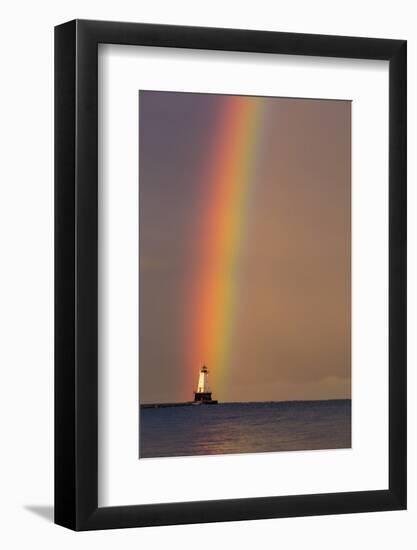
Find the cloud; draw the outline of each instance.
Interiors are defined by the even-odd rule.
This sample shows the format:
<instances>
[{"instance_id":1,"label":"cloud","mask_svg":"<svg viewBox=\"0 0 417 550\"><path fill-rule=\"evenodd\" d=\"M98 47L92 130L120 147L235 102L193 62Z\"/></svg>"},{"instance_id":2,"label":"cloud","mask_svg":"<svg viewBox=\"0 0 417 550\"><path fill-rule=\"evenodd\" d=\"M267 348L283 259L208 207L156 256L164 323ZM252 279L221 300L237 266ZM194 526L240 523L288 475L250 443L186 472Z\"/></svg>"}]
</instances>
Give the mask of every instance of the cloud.
<instances>
[{"instance_id":1,"label":"cloud","mask_svg":"<svg viewBox=\"0 0 417 550\"><path fill-rule=\"evenodd\" d=\"M140 256L139 268L141 272L149 271L153 271L162 269L165 267L163 262L161 260L149 257L146 257Z\"/></svg>"}]
</instances>

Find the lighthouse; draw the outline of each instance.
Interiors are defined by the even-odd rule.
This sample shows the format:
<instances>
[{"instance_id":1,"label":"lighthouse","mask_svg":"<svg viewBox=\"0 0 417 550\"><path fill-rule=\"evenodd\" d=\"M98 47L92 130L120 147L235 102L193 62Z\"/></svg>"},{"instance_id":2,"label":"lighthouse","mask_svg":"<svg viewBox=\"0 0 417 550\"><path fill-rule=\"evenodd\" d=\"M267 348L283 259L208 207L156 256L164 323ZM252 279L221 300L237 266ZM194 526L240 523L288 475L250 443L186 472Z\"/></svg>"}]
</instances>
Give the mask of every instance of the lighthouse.
<instances>
[{"instance_id":1,"label":"lighthouse","mask_svg":"<svg viewBox=\"0 0 417 550\"><path fill-rule=\"evenodd\" d=\"M197 389L194 393L194 404L217 404L217 400L212 400L212 393L210 390L208 382L208 368L204 365L200 370L198 380Z\"/></svg>"}]
</instances>

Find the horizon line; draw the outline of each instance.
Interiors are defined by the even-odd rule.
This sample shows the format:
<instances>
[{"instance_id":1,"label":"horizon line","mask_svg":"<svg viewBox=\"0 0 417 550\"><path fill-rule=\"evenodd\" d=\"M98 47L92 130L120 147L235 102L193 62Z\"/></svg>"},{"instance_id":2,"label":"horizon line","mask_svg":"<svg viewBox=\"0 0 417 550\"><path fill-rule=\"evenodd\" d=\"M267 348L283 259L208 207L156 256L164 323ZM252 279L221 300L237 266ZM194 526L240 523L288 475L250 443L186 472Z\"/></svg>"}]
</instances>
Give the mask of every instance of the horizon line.
<instances>
[{"instance_id":1,"label":"horizon line","mask_svg":"<svg viewBox=\"0 0 417 550\"><path fill-rule=\"evenodd\" d=\"M275 400L251 401L223 401L217 403L219 404L241 404L264 403L286 403L303 402L336 401L350 401L353 399L350 397L343 397L341 398L336 398L314 399L297 399ZM170 404L174 405L183 404L193 403L194 401L191 400L187 401L175 401L153 402L139 402L139 406L146 405L166 405Z\"/></svg>"}]
</instances>

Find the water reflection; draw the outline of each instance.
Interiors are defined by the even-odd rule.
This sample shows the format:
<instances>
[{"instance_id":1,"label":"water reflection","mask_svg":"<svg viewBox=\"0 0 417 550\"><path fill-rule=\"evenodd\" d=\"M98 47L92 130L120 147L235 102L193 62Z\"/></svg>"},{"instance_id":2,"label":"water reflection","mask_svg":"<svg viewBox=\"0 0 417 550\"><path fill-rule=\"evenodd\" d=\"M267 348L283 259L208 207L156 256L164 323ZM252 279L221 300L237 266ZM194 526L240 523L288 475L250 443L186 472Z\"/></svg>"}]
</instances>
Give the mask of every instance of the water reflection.
<instances>
[{"instance_id":1,"label":"water reflection","mask_svg":"<svg viewBox=\"0 0 417 550\"><path fill-rule=\"evenodd\" d=\"M251 403L235 403L196 407L192 406L142 409L140 416L140 458L264 452L347 448L351 448L351 400L335 400L330 401Z\"/></svg>"}]
</instances>

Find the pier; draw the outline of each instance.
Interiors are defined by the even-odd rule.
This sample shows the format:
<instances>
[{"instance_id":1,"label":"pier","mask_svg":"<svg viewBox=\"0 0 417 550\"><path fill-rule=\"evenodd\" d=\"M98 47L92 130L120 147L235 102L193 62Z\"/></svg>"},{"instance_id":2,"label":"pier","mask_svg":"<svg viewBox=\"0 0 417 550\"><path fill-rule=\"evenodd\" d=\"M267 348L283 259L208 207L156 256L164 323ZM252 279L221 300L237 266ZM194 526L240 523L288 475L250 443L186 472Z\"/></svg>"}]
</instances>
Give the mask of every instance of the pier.
<instances>
[{"instance_id":1,"label":"pier","mask_svg":"<svg viewBox=\"0 0 417 550\"><path fill-rule=\"evenodd\" d=\"M194 401L182 402L165 403L143 404L139 405L141 409L150 408L158 408L177 407L190 406L213 405L218 404L217 400L212 399L212 393L209 387L208 380L208 370L205 365L200 369L197 388L194 394Z\"/></svg>"},{"instance_id":2,"label":"pier","mask_svg":"<svg viewBox=\"0 0 417 550\"><path fill-rule=\"evenodd\" d=\"M192 404L191 400L190 402L184 402L164 403L145 404L141 404L140 407L141 409L150 408L158 408L175 407L179 407L192 405Z\"/></svg>"}]
</instances>

